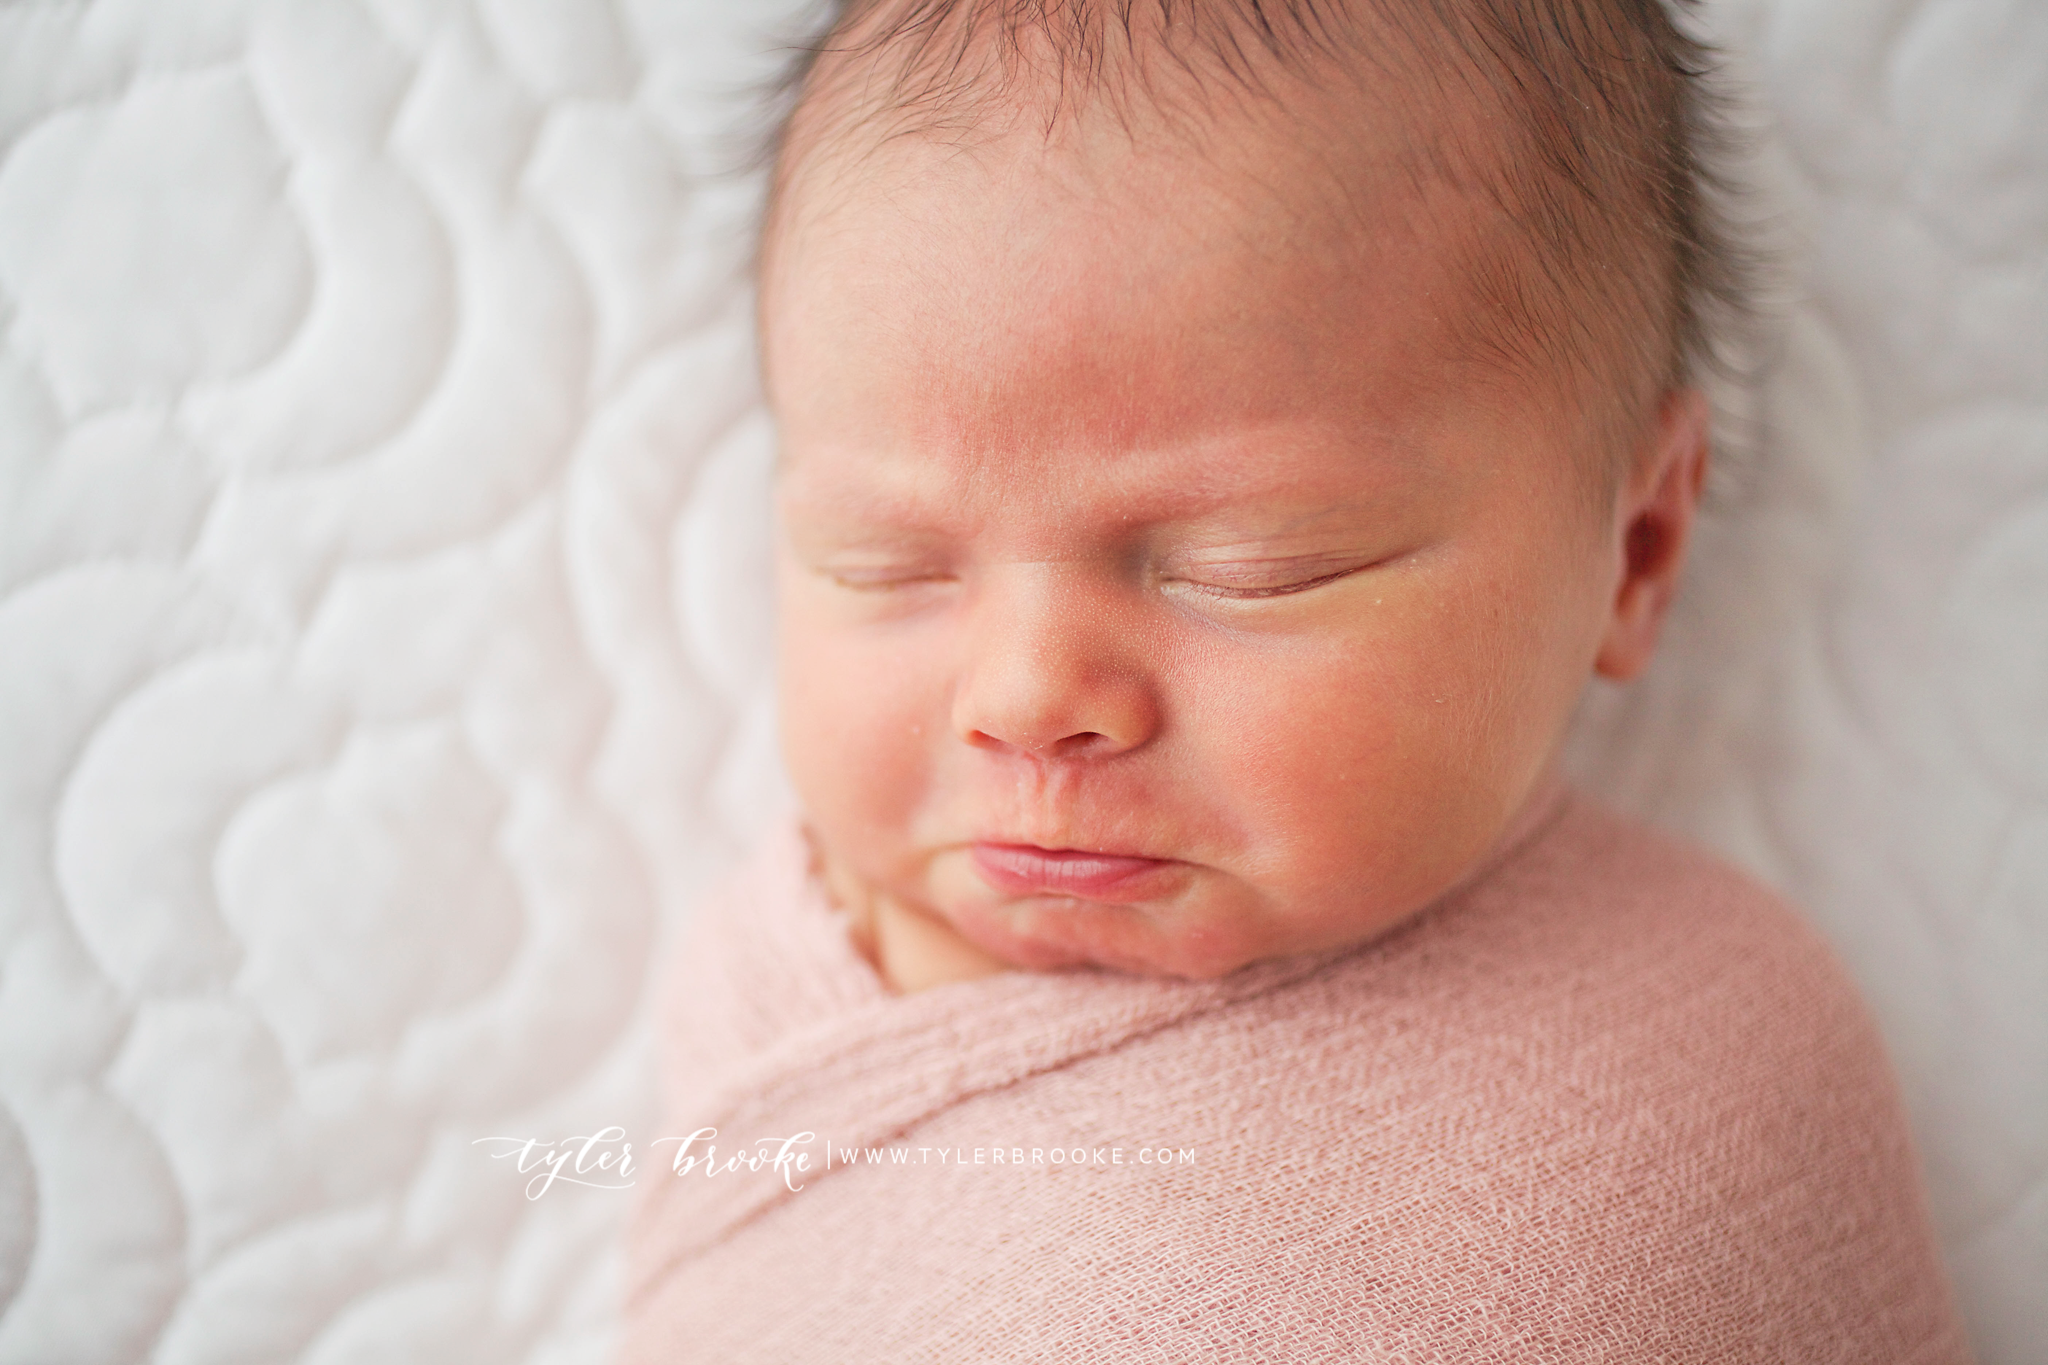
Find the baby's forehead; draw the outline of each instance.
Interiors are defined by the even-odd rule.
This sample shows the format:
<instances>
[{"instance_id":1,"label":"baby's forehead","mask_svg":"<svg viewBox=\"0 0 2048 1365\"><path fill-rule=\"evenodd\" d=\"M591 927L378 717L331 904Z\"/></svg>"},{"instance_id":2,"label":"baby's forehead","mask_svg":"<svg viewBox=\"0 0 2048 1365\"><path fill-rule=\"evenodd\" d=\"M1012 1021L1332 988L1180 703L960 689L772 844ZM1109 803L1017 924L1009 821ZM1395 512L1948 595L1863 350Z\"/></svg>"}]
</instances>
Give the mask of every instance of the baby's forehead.
<instances>
[{"instance_id":1,"label":"baby's forehead","mask_svg":"<svg viewBox=\"0 0 2048 1365\"><path fill-rule=\"evenodd\" d=\"M1549 482L1575 477L1550 429L1572 410L1545 385L1504 384L1497 372L1461 360L1444 324L1458 311L1441 238L1394 222L1376 244L1335 228L1311 230L1283 199L1253 202L1215 170L1149 167L1118 188L1115 205L1040 184L1029 169L1037 161L1022 144L1010 148L1022 172L984 157L944 175L908 174L885 192L841 203L826 222L794 228L763 295L769 381L784 439L784 492L813 525L841 525L850 536L897 531L963 540L1086 523L1105 540L1167 524L1230 535L1233 510L1247 537L1301 532L1323 512L1351 512L1443 489L1487 465L1505 467L1497 432L1522 440L1520 479Z\"/></svg>"},{"instance_id":2,"label":"baby's forehead","mask_svg":"<svg viewBox=\"0 0 2048 1365\"><path fill-rule=\"evenodd\" d=\"M1256 250L1283 251L1326 223L1370 240L1376 219L1404 214L1443 267L1439 306L1468 357L1543 383L1564 376L1639 414L1678 373L1680 347L1692 345L1694 290L1714 283L1684 142L1690 116L1671 83L1692 52L1657 8L1597 0L1537 0L1511 7L1194 0L1174 5L1034 5L1012 0L881 0L855 7L805 84L783 148L766 255L792 214L873 190L903 146L934 150L936 163L985 161L1014 139L1036 154L1007 163L1008 172L1096 197L1106 221L1164 205L1185 211L1216 191L1281 204L1291 214L1247 223ZM1107 191L1142 183L1142 205ZM1133 176L1133 165L1154 161L1172 173Z\"/></svg>"},{"instance_id":3,"label":"baby's forehead","mask_svg":"<svg viewBox=\"0 0 2048 1365\"><path fill-rule=\"evenodd\" d=\"M1136 150L1112 136L1051 146L1027 131L983 132L971 156L931 139L903 139L824 175L839 177L795 204L765 271L763 319L771 390L787 427L866 444L1016 450L1034 440L1106 450L1178 439L1182 428L1269 430L1320 423L1387 448L1453 410L1508 402L1553 405L1564 375L1511 371L1474 356L1473 334L1487 329L1472 263L1482 222L1443 185L1416 186L1391 159L1362 154L1341 195L1322 174L1329 155L1278 134L1271 119L1244 116L1199 147L1171 142Z\"/></svg>"}]
</instances>

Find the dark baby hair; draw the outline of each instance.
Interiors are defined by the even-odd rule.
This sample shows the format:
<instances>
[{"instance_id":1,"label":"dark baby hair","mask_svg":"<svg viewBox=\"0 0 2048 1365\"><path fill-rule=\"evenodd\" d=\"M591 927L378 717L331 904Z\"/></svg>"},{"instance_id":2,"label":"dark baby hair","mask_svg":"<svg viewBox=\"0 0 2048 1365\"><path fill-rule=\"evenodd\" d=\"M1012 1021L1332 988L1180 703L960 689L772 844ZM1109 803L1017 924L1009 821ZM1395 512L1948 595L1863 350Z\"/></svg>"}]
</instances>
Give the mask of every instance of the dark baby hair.
<instances>
[{"instance_id":1,"label":"dark baby hair","mask_svg":"<svg viewBox=\"0 0 2048 1365\"><path fill-rule=\"evenodd\" d=\"M1709 53L1662 0L838 0L788 76L795 120L815 118L811 105L859 103L861 120L888 119L891 134L953 135L971 127L988 100L1037 80L1047 129L1089 102L1122 116L1141 95L1158 104L1245 96L1279 99L1276 77L1320 84L1340 79L1400 110L1418 136L1412 174L1452 181L1501 221L1462 263L1481 299L1473 348L1507 364L1535 361L1593 369L1621 387L1632 410L1717 363L1716 342L1744 312L1745 264L1718 209L1725 189L1712 171L1723 139ZM787 181L794 148L787 118L775 143L777 193ZM1478 120L1429 117L1462 99Z\"/></svg>"}]
</instances>

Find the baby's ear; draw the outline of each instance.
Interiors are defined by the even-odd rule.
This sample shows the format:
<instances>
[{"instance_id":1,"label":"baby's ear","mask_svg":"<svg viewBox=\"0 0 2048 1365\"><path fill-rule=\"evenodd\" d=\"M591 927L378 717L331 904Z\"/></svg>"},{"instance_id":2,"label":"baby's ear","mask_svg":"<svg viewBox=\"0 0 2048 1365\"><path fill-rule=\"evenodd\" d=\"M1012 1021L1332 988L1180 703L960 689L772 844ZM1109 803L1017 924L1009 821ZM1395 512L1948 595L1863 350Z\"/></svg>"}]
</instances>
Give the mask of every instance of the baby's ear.
<instances>
[{"instance_id":1,"label":"baby's ear","mask_svg":"<svg viewBox=\"0 0 2048 1365\"><path fill-rule=\"evenodd\" d=\"M1694 387L1667 391L1661 402L1649 449L1619 493L1611 543L1617 571L1605 632L1595 660L1595 672L1620 682L1634 677L1647 665L1679 577L1704 482L1709 450L1709 407L1704 394Z\"/></svg>"}]
</instances>

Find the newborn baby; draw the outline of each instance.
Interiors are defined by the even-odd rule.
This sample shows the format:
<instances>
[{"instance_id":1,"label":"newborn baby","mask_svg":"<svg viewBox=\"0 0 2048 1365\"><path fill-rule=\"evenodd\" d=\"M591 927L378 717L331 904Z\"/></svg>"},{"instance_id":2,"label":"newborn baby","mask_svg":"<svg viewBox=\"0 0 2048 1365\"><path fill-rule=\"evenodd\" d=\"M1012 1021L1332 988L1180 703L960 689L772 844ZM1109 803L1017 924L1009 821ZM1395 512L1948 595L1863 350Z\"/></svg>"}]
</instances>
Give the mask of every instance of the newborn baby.
<instances>
[{"instance_id":1,"label":"newborn baby","mask_svg":"<svg viewBox=\"0 0 2048 1365\"><path fill-rule=\"evenodd\" d=\"M672 1133L640 1214L628 1354L635 1361L1957 1361L1967 1358L1926 1222L1913 1154L1877 1037L1838 965L1782 901L1710 855L1621 818L1561 780L1561 734L1591 674L1624 680L1644 667L1678 575L1708 456L1707 406L1688 380L1725 261L1699 193L1697 54L1651 1L880 0L848 8L806 75L780 151L760 262L764 369L779 426L780 618L784 747L805 814L701 912L672 992Z\"/></svg>"}]
</instances>

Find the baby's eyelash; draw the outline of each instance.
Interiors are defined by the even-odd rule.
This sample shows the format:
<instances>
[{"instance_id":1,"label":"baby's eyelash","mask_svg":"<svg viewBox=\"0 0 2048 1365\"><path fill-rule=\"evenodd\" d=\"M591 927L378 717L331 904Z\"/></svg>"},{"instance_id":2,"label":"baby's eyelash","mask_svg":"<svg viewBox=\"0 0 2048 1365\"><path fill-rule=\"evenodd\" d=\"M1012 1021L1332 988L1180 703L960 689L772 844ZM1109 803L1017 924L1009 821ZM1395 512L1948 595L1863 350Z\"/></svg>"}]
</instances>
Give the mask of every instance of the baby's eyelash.
<instances>
[{"instance_id":1,"label":"baby's eyelash","mask_svg":"<svg viewBox=\"0 0 2048 1365\"><path fill-rule=\"evenodd\" d=\"M1356 565L1303 579L1277 584L1250 586L1236 586L1205 582L1190 578L1177 580L1200 592L1232 600L1258 599L1298 594L1358 573L1370 565Z\"/></svg>"},{"instance_id":2,"label":"baby's eyelash","mask_svg":"<svg viewBox=\"0 0 2048 1365\"><path fill-rule=\"evenodd\" d=\"M857 574L824 570L824 576L837 585L854 591L867 592L879 592L923 584L949 581L952 575L940 572L901 572L881 571L865 574Z\"/></svg>"},{"instance_id":3,"label":"baby's eyelash","mask_svg":"<svg viewBox=\"0 0 2048 1365\"><path fill-rule=\"evenodd\" d=\"M1229 583L1194 576L1204 571L1198 568L1167 575L1157 582L1225 600L1255 600L1300 594L1358 573L1374 565L1352 563L1333 570L1279 582ZM958 574L943 568L837 568L818 566L816 573L828 582L852 592L879 595L907 589L957 582ZM1226 576L1226 568L1251 566L1217 566L1210 566L1207 572Z\"/></svg>"}]
</instances>

